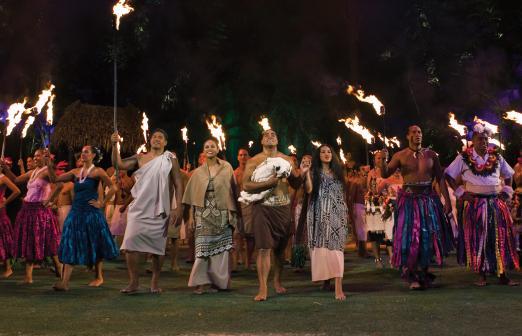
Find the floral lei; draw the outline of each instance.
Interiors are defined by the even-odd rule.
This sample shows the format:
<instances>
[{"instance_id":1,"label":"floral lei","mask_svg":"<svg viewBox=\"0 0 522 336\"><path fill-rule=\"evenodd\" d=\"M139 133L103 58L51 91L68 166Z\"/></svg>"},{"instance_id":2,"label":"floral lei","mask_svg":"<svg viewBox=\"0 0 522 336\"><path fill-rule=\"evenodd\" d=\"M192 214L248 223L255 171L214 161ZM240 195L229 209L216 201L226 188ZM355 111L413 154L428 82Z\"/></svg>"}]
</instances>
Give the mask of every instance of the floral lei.
<instances>
[{"instance_id":1,"label":"floral lei","mask_svg":"<svg viewBox=\"0 0 522 336\"><path fill-rule=\"evenodd\" d=\"M473 147L469 147L464 151L461 154L466 164L471 170L473 174L486 177L492 175L498 167L498 159L499 155L496 149L488 148L487 152L489 155L487 160L485 164L478 164L473 158Z\"/></svg>"}]
</instances>

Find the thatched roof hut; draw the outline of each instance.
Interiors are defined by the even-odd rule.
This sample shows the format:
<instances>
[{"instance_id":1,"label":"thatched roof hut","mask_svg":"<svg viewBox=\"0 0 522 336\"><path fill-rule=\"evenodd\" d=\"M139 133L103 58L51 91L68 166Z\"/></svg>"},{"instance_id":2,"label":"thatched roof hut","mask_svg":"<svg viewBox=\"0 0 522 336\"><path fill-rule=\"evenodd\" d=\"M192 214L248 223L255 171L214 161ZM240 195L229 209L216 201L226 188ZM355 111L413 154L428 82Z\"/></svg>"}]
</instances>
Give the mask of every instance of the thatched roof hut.
<instances>
[{"instance_id":1,"label":"thatched roof hut","mask_svg":"<svg viewBox=\"0 0 522 336\"><path fill-rule=\"evenodd\" d=\"M51 137L51 144L55 149L65 145L68 148L79 148L86 144L91 144L109 151L111 147L110 136L113 132L113 107L84 104L78 100L67 107L63 115L58 121ZM127 153L135 152L144 141L141 129L142 116L138 109L132 106L124 108L118 108L118 131L124 140L121 148L122 152Z\"/></svg>"}]
</instances>

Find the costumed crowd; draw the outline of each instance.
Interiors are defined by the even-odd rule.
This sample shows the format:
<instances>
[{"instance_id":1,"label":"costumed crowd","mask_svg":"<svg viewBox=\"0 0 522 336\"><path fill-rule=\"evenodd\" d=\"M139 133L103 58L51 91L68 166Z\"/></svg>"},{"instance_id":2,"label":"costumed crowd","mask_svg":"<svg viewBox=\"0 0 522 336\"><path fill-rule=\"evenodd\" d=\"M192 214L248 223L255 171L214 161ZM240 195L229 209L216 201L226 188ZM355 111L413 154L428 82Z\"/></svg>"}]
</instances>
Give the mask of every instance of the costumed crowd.
<instances>
[{"instance_id":1,"label":"costumed crowd","mask_svg":"<svg viewBox=\"0 0 522 336\"><path fill-rule=\"evenodd\" d=\"M321 283L321 288L334 291L336 300L344 300L343 281L346 245L350 237L354 240L360 257L367 257L368 242L377 268L389 267L397 269L411 290L431 288L436 276L429 271L431 265L442 265L449 252L455 251L459 262L477 274L476 286L486 286L488 274L497 277L500 284L514 286L519 284L508 277L508 271L519 268L520 235L522 231L522 158L512 168L489 142L490 130L478 122L473 129L472 144L456 157L448 167L442 167L437 153L422 146L422 131L417 125L410 126L407 131L408 146L390 157L386 149L374 153L373 168L366 166L357 167L353 161L343 164L331 146L322 144L310 155L304 155L299 162L295 156L288 156L278 151L278 137L273 129L264 130L261 141L262 152L251 157L246 147L238 151L239 166L235 169L219 155L218 141L212 138L205 140L196 170L181 169L175 154L166 150L168 135L161 128L152 132L147 152L122 159L119 152L120 137L116 131L111 137L113 167L105 170L95 165L101 160L100 151L92 144L86 144L77 158L76 167L69 170L65 161L55 163L47 149L38 150L25 162L19 162L21 173L18 177L11 170L12 161L2 160L0 170L0 261L5 266L3 278L13 275L13 262L25 265L24 283L33 283L33 269L52 262L57 279L53 290L67 292L75 265L86 265L94 275L88 286L98 287L104 285L103 262L124 255L130 282L120 293L131 294L139 290L140 264L144 257L150 260L150 293L162 293L159 284L161 270L166 258L166 251L170 251L171 269L178 270L178 246L181 237L188 242L188 257L194 263L187 283L197 295L231 288L231 273L242 263L246 269L257 271L259 286L255 301L265 301L268 297L269 273L273 271L272 285L278 295L287 292L282 282L282 267L289 262L299 272L310 264L312 281ZM386 259L382 258L381 249L385 250Z\"/></svg>"}]
</instances>

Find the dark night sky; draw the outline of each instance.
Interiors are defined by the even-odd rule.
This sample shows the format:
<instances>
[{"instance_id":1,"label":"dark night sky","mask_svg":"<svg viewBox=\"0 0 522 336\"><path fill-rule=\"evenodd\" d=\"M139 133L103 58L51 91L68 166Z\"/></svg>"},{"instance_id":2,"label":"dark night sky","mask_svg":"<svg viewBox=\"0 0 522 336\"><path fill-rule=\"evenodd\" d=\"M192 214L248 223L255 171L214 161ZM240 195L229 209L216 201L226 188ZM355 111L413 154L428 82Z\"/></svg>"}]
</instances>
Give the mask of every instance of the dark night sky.
<instances>
[{"instance_id":1,"label":"dark night sky","mask_svg":"<svg viewBox=\"0 0 522 336\"><path fill-rule=\"evenodd\" d=\"M236 141L241 145L258 136L259 130L255 122L261 114L268 115L287 143L296 143L301 152L311 149L308 144L311 138L332 143L339 133L345 141L345 148L361 160L364 155L362 142L335 120L358 112L364 124L375 130L382 130L382 122L369 107L342 93L346 83L361 84L367 92L376 94L387 107L387 130L390 135L402 135L406 125L416 121L425 128L427 144L431 144L446 158L454 154L459 142L446 127L448 111L455 111L461 120L468 120L476 114L495 120L501 110L521 108L518 91L522 75L522 12L521 5L482 0L464 1L293 1L218 1L133 0L135 12L124 18L119 36L119 106L131 104L146 111L152 119L152 125L165 127L179 141L179 129L187 123L196 140L208 136L203 118L213 112L222 118L226 128L241 127ZM0 6L0 101L7 105L26 95L33 98L50 79L57 87L56 109L58 114L74 101L103 105L112 105L112 52L115 42L111 11L113 1L27 0L4 0ZM512 140L507 154L513 156L520 143L520 129L506 122L504 134Z\"/></svg>"}]
</instances>

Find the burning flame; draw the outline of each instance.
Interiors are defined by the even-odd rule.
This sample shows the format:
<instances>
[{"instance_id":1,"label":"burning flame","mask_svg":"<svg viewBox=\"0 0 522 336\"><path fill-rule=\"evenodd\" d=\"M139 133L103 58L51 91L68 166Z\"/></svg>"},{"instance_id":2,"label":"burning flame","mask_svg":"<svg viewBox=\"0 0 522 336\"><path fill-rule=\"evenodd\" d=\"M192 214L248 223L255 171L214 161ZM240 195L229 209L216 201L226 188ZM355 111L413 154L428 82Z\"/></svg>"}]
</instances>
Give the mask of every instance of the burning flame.
<instances>
[{"instance_id":1,"label":"burning flame","mask_svg":"<svg viewBox=\"0 0 522 336\"><path fill-rule=\"evenodd\" d=\"M9 136L12 132L16 125L20 123L23 114L26 109L25 106L26 102L27 104L27 100L25 97L23 103L16 103L12 104L8 109L7 114L6 124L7 122L6 132L6 136Z\"/></svg>"},{"instance_id":2,"label":"burning flame","mask_svg":"<svg viewBox=\"0 0 522 336\"><path fill-rule=\"evenodd\" d=\"M454 129L462 136L466 136L467 132L467 128L465 125L459 124L455 117L455 114L450 112L449 115L449 126Z\"/></svg>"},{"instance_id":3,"label":"burning flame","mask_svg":"<svg viewBox=\"0 0 522 336\"><path fill-rule=\"evenodd\" d=\"M148 123L149 120L145 112L143 112L142 115L142 121L141 128L143 132L144 142L138 149L136 153L139 154L143 152L146 152L147 150L146 146L148 139L147 137L149 128Z\"/></svg>"},{"instance_id":4,"label":"burning flame","mask_svg":"<svg viewBox=\"0 0 522 336\"><path fill-rule=\"evenodd\" d=\"M482 120L479 118L475 116L474 118L474 122L482 124L488 129L491 130L491 131L493 135L498 133L498 126L490 123L486 121Z\"/></svg>"},{"instance_id":5,"label":"burning flame","mask_svg":"<svg viewBox=\"0 0 522 336\"><path fill-rule=\"evenodd\" d=\"M365 95L364 91L361 89L355 89L352 85L348 85L346 92L351 95L355 96L359 101L367 103L372 105L374 109L379 116L383 114L382 109L384 106L379 100L376 96L372 95L366 96Z\"/></svg>"},{"instance_id":6,"label":"burning flame","mask_svg":"<svg viewBox=\"0 0 522 336\"><path fill-rule=\"evenodd\" d=\"M38 101L37 102L33 108L36 108L37 112L37 114L40 114L43 108L50 99L51 99L51 106L54 99L52 92L56 86L52 84L49 84L49 88L45 90L42 90L42 91L38 97ZM49 104L47 106L49 109Z\"/></svg>"},{"instance_id":7,"label":"burning flame","mask_svg":"<svg viewBox=\"0 0 522 336\"><path fill-rule=\"evenodd\" d=\"M312 140L311 142L314 147L319 148L322 144L322 143L318 141L314 141Z\"/></svg>"},{"instance_id":8,"label":"burning flame","mask_svg":"<svg viewBox=\"0 0 522 336\"><path fill-rule=\"evenodd\" d=\"M345 165L347 161L347 160L344 153L343 149L341 147L339 155L341 160Z\"/></svg>"},{"instance_id":9,"label":"burning flame","mask_svg":"<svg viewBox=\"0 0 522 336\"><path fill-rule=\"evenodd\" d=\"M185 127L181 129L182 134L182 138L185 143L187 144L188 142L188 130L186 126Z\"/></svg>"},{"instance_id":10,"label":"burning flame","mask_svg":"<svg viewBox=\"0 0 522 336\"><path fill-rule=\"evenodd\" d=\"M522 113L518 112L513 110L514 111L508 111L504 117L504 119L513 121L521 125L522 125Z\"/></svg>"},{"instance_id":11,"label":"burning flame","mask_svg":"<svg viewBox=\"0 0 522 336\"><path fill-rule=\"evenodd\" d=\"M363 126L359 124L359 119L356 115L352 120L352 118L340 119L339 122L343 122L347 128L357 133L369 144L370 144L374 141L374 137L368 129Z\"/></svg>"},{"instance_id":12,"label":"burning flame","mask_svg":"<svg viewBox=\"0 0 522 336\"><path fill-rule=\"evenodd\" d=\"M261 117L263 118L258 122L262 127L264 132L265 131L271 129L271 126L270 126L268 118L265 117Z\"/></svg>"},{"instance_id":13,"label":"burning flame","mask_svg":"<svg viewBox=\"0 0 522 336\"><path fill-rule=\"evenodd\" d=\"M51 95L49 100L47 103L47 125L52 125L53 123L53 102L56 96L54 94L52 95Z\"/></svg>"},{"instance_id":14,"label":"burning flame","mask_svg":"<svg viewBox=\"0 0 522 336\"><path fill-rule=\"evenodd\" d=\"M116 30L119 30L120 21L122 16L126 15L135 10L134 9L134 8L125 3L127 1L125 0L119 0L113 7L113 13L116 17Z\"/></svg>"},{"instance_id":15,"label":"burning flame","mask_svg":"<svg viewBox=\"0 0 522 336\"><path fill-rule=\"evenodd\" d=\"M291 154L296 154L297 152L297 150L295 146L291 145L287 147L289 148L287 149L289 149Z\"/></svg>"},{"instance_id":16,"label":"burning flame","mask_svg":"<svg viewBox=\"0 0 522 336\"><path fill-rule=\"evenodd\" d=\"M27 133L27 132L29 128L33 123L35 121L35 117L31 115L27 118L27 119L25 123L24 127L22 131L21 137L24 138L26 137Z\"/></svg>"},{"instance_id":17,"label":"burning flame","mask_svg":"<svg viewBox=\"0 0 522 336\"><path fill-rule=\"evenodd\" d=\"M251 148L253 146L254 142L253 141L249 141L248 143L248 147Z\"/></svg>"},{"instance_id":18,"label":"burning flame","mask_svg":"<svg viewBox=\"0 0 522 336\"><path fill-rule=\"evenodd\" d=\"M394 148L394 147L398 148L402 145L401 144L397 137L393 136L395 137L389 138L385 137L379 133L377 135L380 140L383 141L386 147Z\"/></svg>"},{"instance_id":19,"label":"burning flame","mask_svg":"<svg viewBox=\"0 0 522 336\"><path fill-rule=\"evenodd\" d=\"M226 149L226 141L225 134L222 129L222 125L217 122L216 117L215 115L211 115L212 122L208 121L206 121L208 129L210 130L211 135L217 139L218 141L218 147L220 151L224 149Z\"/></svg>"},{"instance_id":20,"label":"burning flame","mask_svg":"<svg viewBox=\"0 0 522 336\"><path fill-rule=\"evenodd\" d=\"M340 136L339 135L336 139L336 141L338 145L342 145L342 140Z\"/></svg>"}]
</instances>

